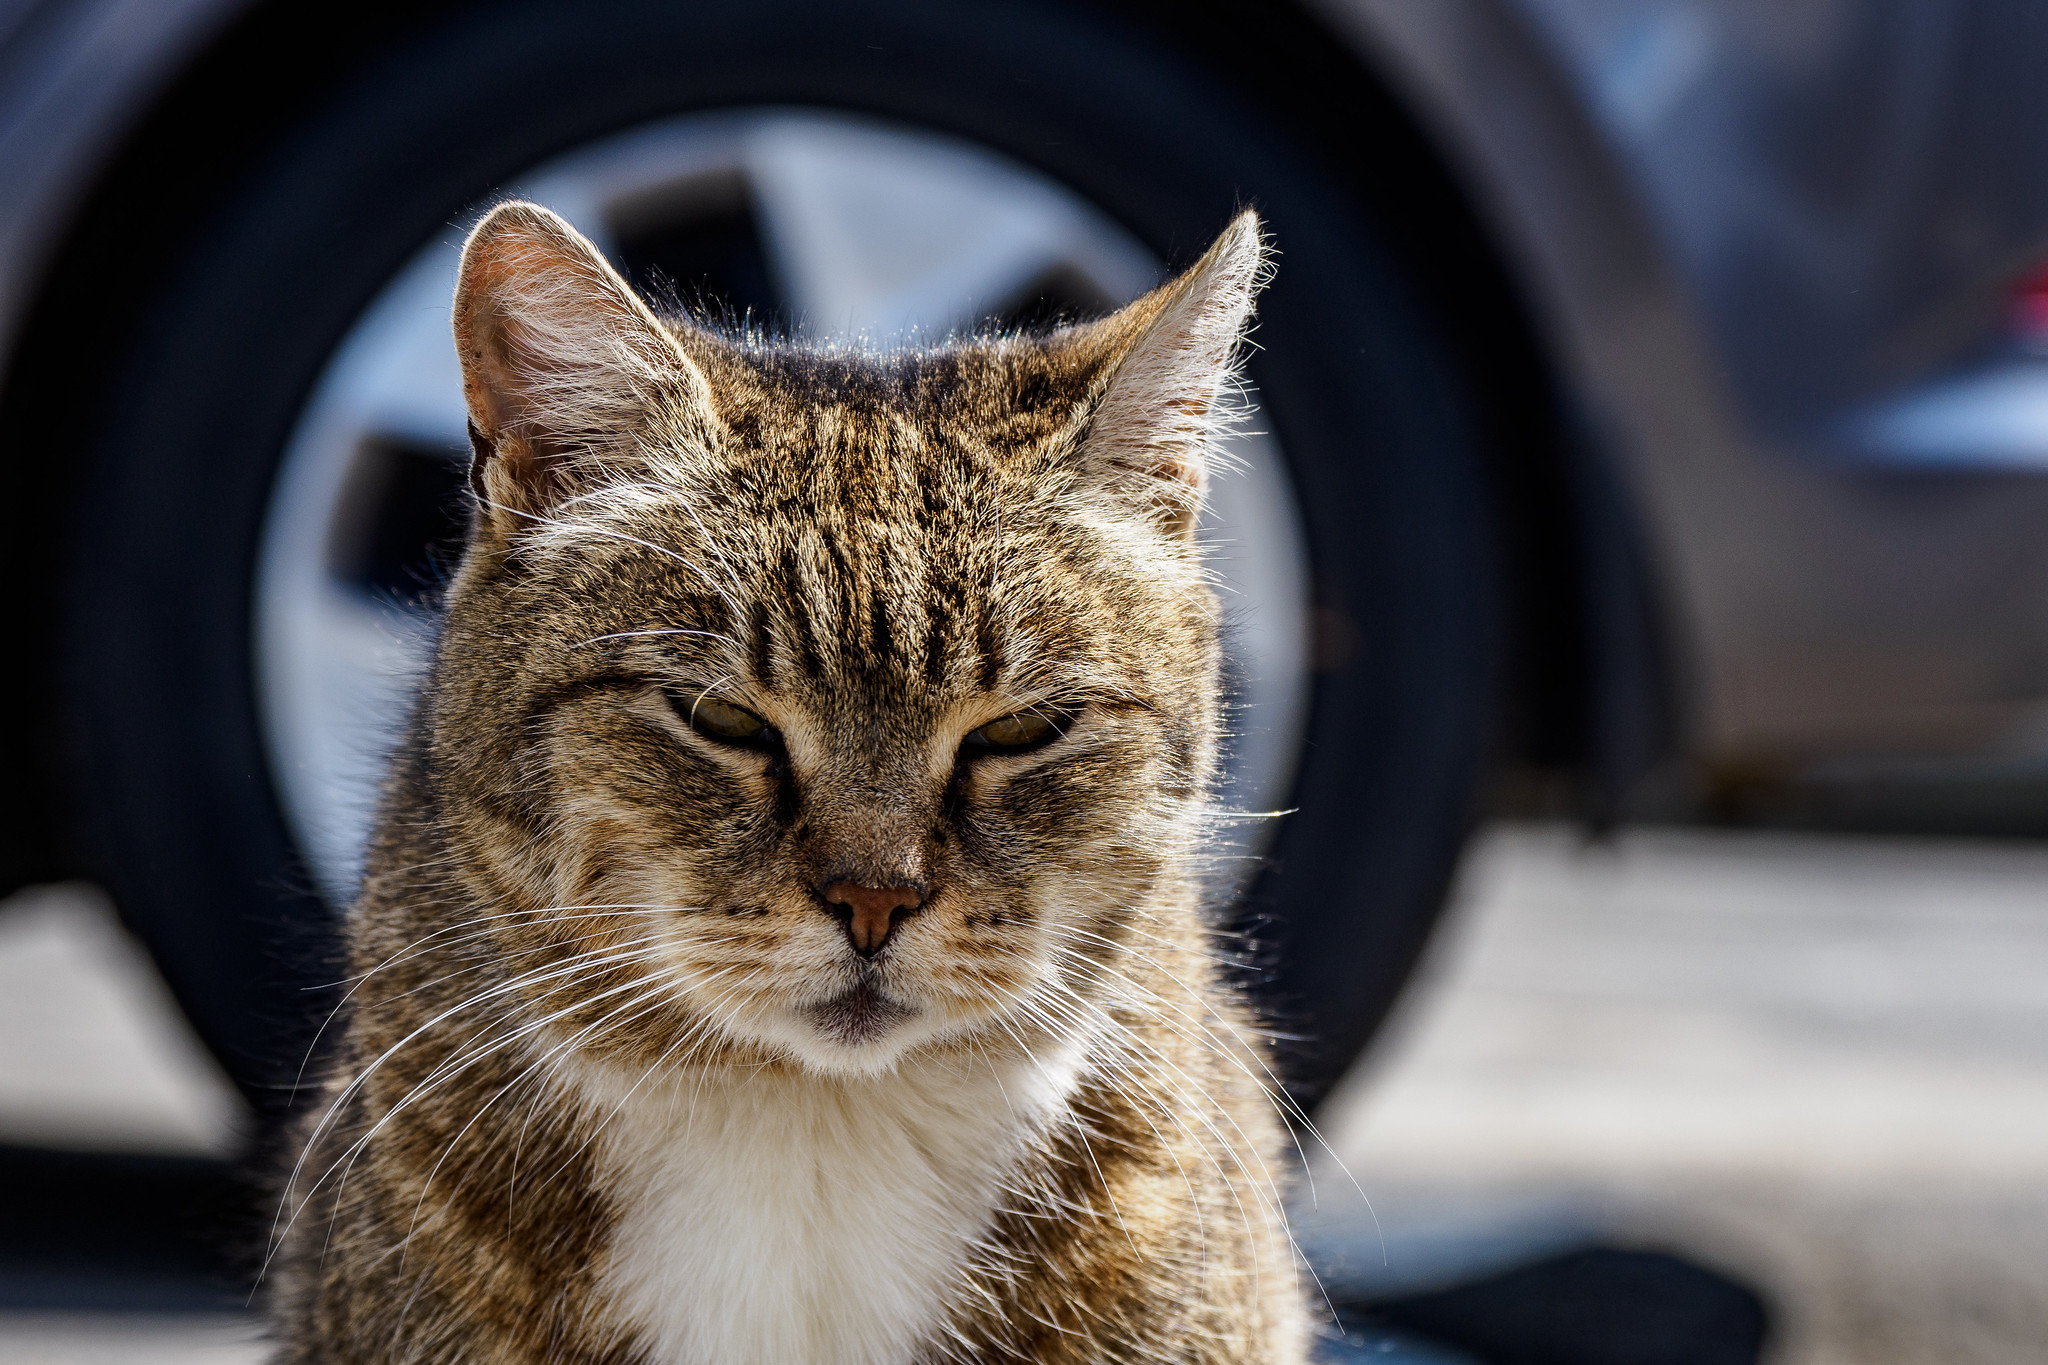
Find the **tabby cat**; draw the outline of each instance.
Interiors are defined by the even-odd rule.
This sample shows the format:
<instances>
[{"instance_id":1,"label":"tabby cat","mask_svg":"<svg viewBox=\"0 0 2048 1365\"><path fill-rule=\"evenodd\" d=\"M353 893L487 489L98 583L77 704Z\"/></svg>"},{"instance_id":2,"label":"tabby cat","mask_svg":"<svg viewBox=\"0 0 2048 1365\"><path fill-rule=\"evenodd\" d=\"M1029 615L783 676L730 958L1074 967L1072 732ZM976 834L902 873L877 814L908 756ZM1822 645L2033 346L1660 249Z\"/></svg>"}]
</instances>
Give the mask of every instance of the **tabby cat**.
<instances>
[{"instance_id":1,"label":"tabby cat","mask_svg":"<svg viewBox=\"0 0 2048 1365\"><path fill-rule=\"evenodd\" d=\"M355 971L341 1056L289 1187L272 1284L281 1361L749 1365L921 1362L1299 1362L1307 1316L1275 1189L1283 1130L1247 1010L1222 980L1193 870L1207 837L1219 727L1219 616L1193 530L1265 254L1258 219L1243 213L1188 272L1101 322L888 353L774 343L657 317L570 225L536 205L506 203L478 224L463 254L453 320L471 420L476 511L431 672L391 776L349 936Z\"/></svg>"}]
</instances>

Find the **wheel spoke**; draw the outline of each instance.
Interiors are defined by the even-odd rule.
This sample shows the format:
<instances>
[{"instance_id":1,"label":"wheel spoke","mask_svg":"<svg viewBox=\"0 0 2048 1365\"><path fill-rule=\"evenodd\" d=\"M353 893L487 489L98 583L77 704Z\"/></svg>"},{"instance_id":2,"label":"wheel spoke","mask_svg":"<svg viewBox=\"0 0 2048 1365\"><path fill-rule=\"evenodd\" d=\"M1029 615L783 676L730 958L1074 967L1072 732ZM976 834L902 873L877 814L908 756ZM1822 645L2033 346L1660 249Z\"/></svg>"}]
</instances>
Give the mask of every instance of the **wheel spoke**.
<instances>
[{"instance_id":1,"label":"wheel spoke","mask_svg":"<svg viewBox=\"0 0 2048 1365\"><path fill-rule=\"evenodd\" d=\"M430 617L385 605L330 580L300 594L291 617L274 622L272 677L268 678L272 728L291 732L290 765L277 773L290 797L298 833L330 899L344 904L351 895L386 758L399 739L410 696L427 661L434 626Z\"/></svg>"},{"instance_id":2,"label":"wheel spoke","mask_svg":"<svg viewBox=\"0 0 2048 1365\"><path fill-rule=\"evenodd\" d=\"M1010 301L1029 282L1056 266L1068 265L1091 277L1111 299L1127 298L1151 282L1152 268L1140 252L1100 244L1102 234L1070 197L1029 175L948 141L876 129L847 120L789 116L763 120L746 142L745 155L771 255L793 311L817 338L936 336L973 323Z\"/></svg>"}]
</instances>

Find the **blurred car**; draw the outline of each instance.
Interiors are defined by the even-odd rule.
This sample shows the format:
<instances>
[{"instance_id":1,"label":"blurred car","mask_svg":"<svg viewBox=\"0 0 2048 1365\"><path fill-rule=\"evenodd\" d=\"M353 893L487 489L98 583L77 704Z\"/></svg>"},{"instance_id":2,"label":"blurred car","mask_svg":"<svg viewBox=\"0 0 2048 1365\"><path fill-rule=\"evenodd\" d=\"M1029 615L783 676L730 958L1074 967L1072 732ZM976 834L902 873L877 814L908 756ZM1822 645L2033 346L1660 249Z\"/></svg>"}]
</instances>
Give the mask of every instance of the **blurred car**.
<instances>
[{"instance_id":1,"label":"blurred car","mask_svg":"<svg viewBox=\"0 0 2048 1365\"><path fill-rule=\"evenodd\" d=\"M867 345L1093 314L1147 288L1253 201L1281 251L1249 371L1255 408L1206 527L1224 594L1238 737L1219 802L1217 896L1252 933L1251 967L1289 1033L1292 1083L1313 1102L1369 1038L1420 950L1473 815L1502 792L1559 794L1583 813L1696 813L1828 773L2038 775L2048 723L2048 7L2009 0L1311 0L1251 8L1053 0L283 4L275 0L0 0L0 453L21 518L6 539L16 617L0 857L7 885L82 876L107 885L203 1037L262 1111L282 1110L337 963L332 948L388 748L433 629L434 587L463 531L463 411L446 321L454 249L479 207L508 194L542 199L578 222L650 294L744 326Z\"/></svg>"}]
</instances>

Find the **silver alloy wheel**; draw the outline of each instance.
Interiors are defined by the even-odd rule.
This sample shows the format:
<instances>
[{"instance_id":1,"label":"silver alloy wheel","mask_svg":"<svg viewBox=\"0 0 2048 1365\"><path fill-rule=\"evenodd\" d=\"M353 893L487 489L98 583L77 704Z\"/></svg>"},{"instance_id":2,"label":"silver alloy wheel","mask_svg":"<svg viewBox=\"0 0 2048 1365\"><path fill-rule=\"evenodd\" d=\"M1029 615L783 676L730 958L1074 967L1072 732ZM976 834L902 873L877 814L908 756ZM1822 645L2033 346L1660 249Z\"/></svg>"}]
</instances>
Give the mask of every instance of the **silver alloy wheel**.
<instances>
[{"instance_id":1,"label":"silver alloy wheel","mask_svg":"<svg viewBox=\"0 0 2048 1365\"><path fill-rule=\"evenodd\" d=\"M765 109L685 116L619 135L552 161L505 192L554 207L618 260L621 241L647 224L687 220L696 204L744 202L777 297L800 334L813 339L878 344L941 337L995 315L1044 280L1105 306L1130 299L1161 278L1163 263L1114 222L1069 190L989 150L924 131L831 113ZM397 737L435 625L419 593L366 584L349 567L378 536L397 451L431 453L455 486L468 455L460 378L447 326L461 232L453 229L409 263L362 313L327 364L290 438L273 489L257 564L254 631L258 697L277 788L299 843L331 904L352 897L384 760ZM1203 526L1222 598L1235 707L1224 808L1255 813L1286 799L1309 699L1309 590L1304 530L1278 443L1252 423L1233 439ZM1265 841L1258 822L1224 826L1237 852L1252 853Z\"/></svg>"}]
</instances>

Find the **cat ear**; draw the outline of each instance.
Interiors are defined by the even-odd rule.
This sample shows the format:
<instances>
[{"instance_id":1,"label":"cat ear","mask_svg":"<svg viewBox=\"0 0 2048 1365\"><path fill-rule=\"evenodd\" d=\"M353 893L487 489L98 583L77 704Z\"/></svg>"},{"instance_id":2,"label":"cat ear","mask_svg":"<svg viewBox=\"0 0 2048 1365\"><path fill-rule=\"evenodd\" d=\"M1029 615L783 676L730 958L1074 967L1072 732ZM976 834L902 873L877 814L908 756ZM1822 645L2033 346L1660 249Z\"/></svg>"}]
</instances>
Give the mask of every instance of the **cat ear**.
<instances>
[{"instance_id":1,"label":"cat ear","mask_svg":"<svg viewBox=\"0 0 2048 1365\"><path fill-rule=\"evenodd\" d=\"M667 330L593 245L562 218L535 204L514 201L495 208L473 230L463 249L452 319L463 372L473 451L470 485L507 533L546 515L563 500L595 487L648 424L660 420L667 443L708 441L716 421L709 385Z\"/></svg>"},{"instance_id":2,"label":"cat ear","mask_svg":"<svg viewBox=\"0 0 2048 1365\"><path fill-rule=\"evenodd\" d=\"M1257 213L1243 211L1190 270L1085 331L1107 351L1100 392L1079 450L1087 476L1171 534L1192 537L1206 487L1211 446L1228 420L1228 388L1236 379L1242 342L1257 292L1269 273L1267 248Z\"/></svg>"}]
</instances>

